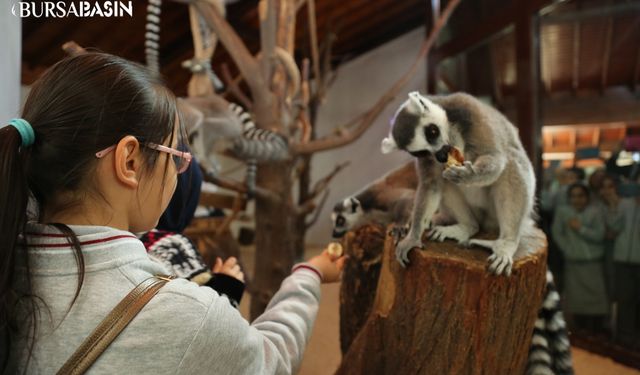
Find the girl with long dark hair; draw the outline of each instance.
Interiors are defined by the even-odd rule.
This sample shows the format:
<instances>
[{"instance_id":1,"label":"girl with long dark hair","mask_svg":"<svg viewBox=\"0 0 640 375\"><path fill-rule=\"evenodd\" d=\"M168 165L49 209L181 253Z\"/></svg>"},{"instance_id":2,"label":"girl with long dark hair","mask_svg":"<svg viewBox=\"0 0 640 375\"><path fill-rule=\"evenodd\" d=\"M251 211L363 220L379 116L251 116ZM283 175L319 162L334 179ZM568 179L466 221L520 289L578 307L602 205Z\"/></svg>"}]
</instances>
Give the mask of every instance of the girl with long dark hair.
<instances>
[{"instance_id":1,"label":"girl with long dark hair","mask_svg":"<svg viewBox=\"0 0 640 375\"><path fill-rule=\"evenodd\" d=\"M23 115L0 130L0 367L8 373L55 373L113 308L139 283L157 274L167 274L165 268L149 259L143 245L134 234L154 228L174 191L177 174L187 169L191 155L179 150L183 137L175 97L154 75L141 66L107 54L89 53L64 59L48 70L34 85L25 104ZM291 373L298 367L318 309L321 282L337 281L345 258L334 259L326 252L296 267L274 296L265 313L250 324L223 298L212 290L180 278L167 282L93 364L90 373L228 373L238 374Z\"/></svg>"}]
</instances>

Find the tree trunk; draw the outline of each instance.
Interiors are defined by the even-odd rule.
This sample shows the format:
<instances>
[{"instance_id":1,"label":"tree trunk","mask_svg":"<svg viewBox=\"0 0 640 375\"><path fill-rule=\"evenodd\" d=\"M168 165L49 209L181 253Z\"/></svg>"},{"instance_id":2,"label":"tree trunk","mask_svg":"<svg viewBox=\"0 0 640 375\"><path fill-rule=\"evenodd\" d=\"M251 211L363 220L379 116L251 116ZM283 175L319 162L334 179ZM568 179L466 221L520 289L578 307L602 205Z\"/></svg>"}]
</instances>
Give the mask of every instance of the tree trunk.
<instances>
[{"instance_id":1,"label":"tree trunk","mask_svg":"<svg viewBox=\"0 0 640 375\"><path fill-rule=\"evenodd\" d=\"M289 275L295 258L295 247L300 241L295 239L303 234L295 233L297 219L292 198L293 181L291 177L292 161L266 163L258 165L257 185L276 194L280 198L277 202L270 199L257 197L255 209L256 227L256 257L250 313L251 321L262 314L271 298L279 288L283 279ZM293 55L293 34L295 30L295 2L291 0L261 0L259 7L263 8L260 13L267 21L267 27L261 28L263 73L265 81L269 82L272 95L267 98L254 97L256 122L259 128L277 130L286 135L292 124L291 106L286 103L291 99L287 97L287 77L281 64L272 64L275 59L273 48L277 46Z\"/></svg>"},{"instance_id":2,"label":"tree trunk","mask_svg":"<svg viewBox=\"0 0 640 375\"><path fill-rule=\"evenodd\" d=\"M384 245L381 270L374 302L365 324L349 347L336 374L522 374L525 367L535 320L545 286L546 248L544 237L540 231L536 236L523 239L511 277L493 276L485 271L487 252L476 248L464 249L449 241L442 243L427 242L427 251L412 251L410 255L411 264L404 270L395 259L393 237L387 236ZM347 240L347 254L357 260L358 244L371 240ZM354 312L341 310L341 319L350 319ZM344 301L354 301L357 296L349 297L343 288ZM359 276L364 280L367 275L349 275L355 280Z\"/></svg>"},{"instance_id":3,"label":"tree trunk","mask_svg":"<svg viewBox=\"0 0 640 375\"><path fill-rule=\"evenodd\" d=\"M259 316L265 309L268 303L280 286L282 280L290 274L290 270L294 263L295 250L294 229L295 216L292 210L290 198L292 186L290 175L292 165L288 162L260 164L257 181L259 186L264 187L276 193L281 199L278 203L267 199L256 197L256 256L250 313L251 321Z\"/></svg>"}]
</instances>

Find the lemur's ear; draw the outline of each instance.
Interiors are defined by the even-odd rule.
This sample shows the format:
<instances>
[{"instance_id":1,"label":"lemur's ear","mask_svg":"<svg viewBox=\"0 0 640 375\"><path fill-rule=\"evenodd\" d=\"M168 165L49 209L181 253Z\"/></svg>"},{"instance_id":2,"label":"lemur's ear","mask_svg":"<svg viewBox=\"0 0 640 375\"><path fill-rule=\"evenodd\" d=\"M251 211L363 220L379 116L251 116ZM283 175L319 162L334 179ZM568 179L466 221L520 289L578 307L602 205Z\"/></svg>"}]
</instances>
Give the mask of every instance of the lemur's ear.
<instances>
[{"instance_id":1,"label":"lemur's ear","mask_svg":"<svg viewBox=\"0 0 640 375\"><path fill-rule=\"evenodd\" d=\"M426 104L422 99L422 97L418 91L415 91L408 94L409 98L408 104L408 108L410 112L420 115L424 115L428 112L428 108Z\"/></svg>"},{"instance_id":2,"label":"lemur's ear","mask_svg":"<svg viewBox=\"0 0 640 375\"><path fill-rule=\"evenodd\" d=\"M351 203L351 209L352 213L355 213L357 209L360 205L360 203L356 198L352 197L351 199L350 197Z\"/></svg>"},{"instance_id":3,"label":"lemur's ear","mask_svg":"<svg viewBox=\"0 0 640 375\"><path fill-rule=\"evenodd\" d=\"M393 151L398 149L398 147L395 141L391 135L385 138L384 138L381 144L381 151L383 154L387 154Z\"/></svg>"}]
</instances>

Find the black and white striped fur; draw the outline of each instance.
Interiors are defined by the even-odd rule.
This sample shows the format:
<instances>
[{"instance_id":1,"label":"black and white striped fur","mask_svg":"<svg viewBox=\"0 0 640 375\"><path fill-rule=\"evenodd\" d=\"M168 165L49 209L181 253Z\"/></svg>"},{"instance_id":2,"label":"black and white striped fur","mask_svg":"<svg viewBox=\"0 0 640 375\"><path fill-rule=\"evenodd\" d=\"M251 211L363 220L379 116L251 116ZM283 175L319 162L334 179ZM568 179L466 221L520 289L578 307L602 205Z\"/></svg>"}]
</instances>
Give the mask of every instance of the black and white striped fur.
<instances>
[{"instance_id":1,"label":"black and white striped fur","mask_svg":"<svg viewBox=\"0 0 640 375\"><path fill-rule=\"evenodd\" d=\"M288 146L285 138L271 131L257 128L252 120L251 115L238 105L234 103L230 103L229 108L240 120L243 125L243 136L234 140L232 148L235 154L242 158L246 159L246 182L249 198L252 198L255 192L258 160L281 160L288 157Z\"/></svg>"},{"instance_id":2,"label":"black and white striped fur","mask_svg":"<svg viewBox=\"0 0 640 375\"><path fill-rule=\"evenodd\" d=\"M536 320L527 364L526 375L565 375L574 374L568 334L565 321L560 304L560 297L557 291L554 283L552 274L547 269L545 294L544 299Z\"/></svg>"},{"instance_id":3,"label":"black and white striped fur","mask_svg":"<svg viewBox=\"0 0 640 375\"><path fill-rule=\"evenodd\" d=\"M146 63L148 68L157 73L160 71L159 62L160 25L160 20L162 0L149 0L149 3L147 7L147 12L145 30L146 30L145 37L145 49Z\"/></svg>"},{"instance_id":4,"label":"black and white striped fur","mask_svg":"<svg viewBox=\"0 0 640 375\"><path fill-rule=\"evenodd\" d=\"M245 160L254 159L261 161L278 161L287 159L289 157L288 144L286 138L279 134L265 129L257 128L252 120L250 115L239 106L231 102L229 109L235 113L241 120L243 124L243 136L234 140L232 150L237 156Z\"/></svg>"}]
</instances>

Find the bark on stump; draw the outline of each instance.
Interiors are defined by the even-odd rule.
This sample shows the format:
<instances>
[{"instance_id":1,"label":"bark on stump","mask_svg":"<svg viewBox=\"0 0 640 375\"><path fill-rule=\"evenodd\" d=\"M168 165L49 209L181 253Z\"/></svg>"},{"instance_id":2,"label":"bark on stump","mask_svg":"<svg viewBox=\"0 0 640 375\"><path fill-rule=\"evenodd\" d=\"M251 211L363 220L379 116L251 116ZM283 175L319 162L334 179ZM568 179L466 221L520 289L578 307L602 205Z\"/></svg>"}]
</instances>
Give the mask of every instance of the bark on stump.
<instances>
[{"instance_id":1,"label":"bark on stump","mask_svg":"<svg viewBox=\"0 0 640 375\"><path fill-rule=\"evenodd\" d=\"M510 277L496 277L486 272L487 251L475 248L465 249L450 241L442 243L426 242L427 251L412 251L410 255L411 265L404 270L395 259L393 238L387 235L384 244L381 269L374 301L364 325L349 346L349 332L341 331L341 347L349 347L336 374L522 374L526 364L533 328L545 285L546 257L546 240L541 232L535 236L523 239ZM347 274L355 265L346 270L341 296L341 320L357 322L353 316L368 308L362 304L357 305L357 301L364 301L362 288L353 288L354 279L367 280L367 275ZM367 243L366 239L347 238L345 245L352 262L357 260L357 243ZM353 311L346 310L349 305L358 307ZM350 290L358 292L351 298Z\"/></svg>"},{"instance_id":2,"label":"bark on stump","mask_svg":"<svg viewBox=\"0 0 640 375\"><path fill-rule=\"evenodd\" d=\"M365 323L372 307L376 293L382 262L382 256L385 240L385 228L381 225L373 224L364 226L355 231L351 231L346 234L343 241L344 252L350 256L346 263L341 284L340 299L340 337L341 351L343 355L348 351L350 345Z\"/></svg>"}]
</instances>

